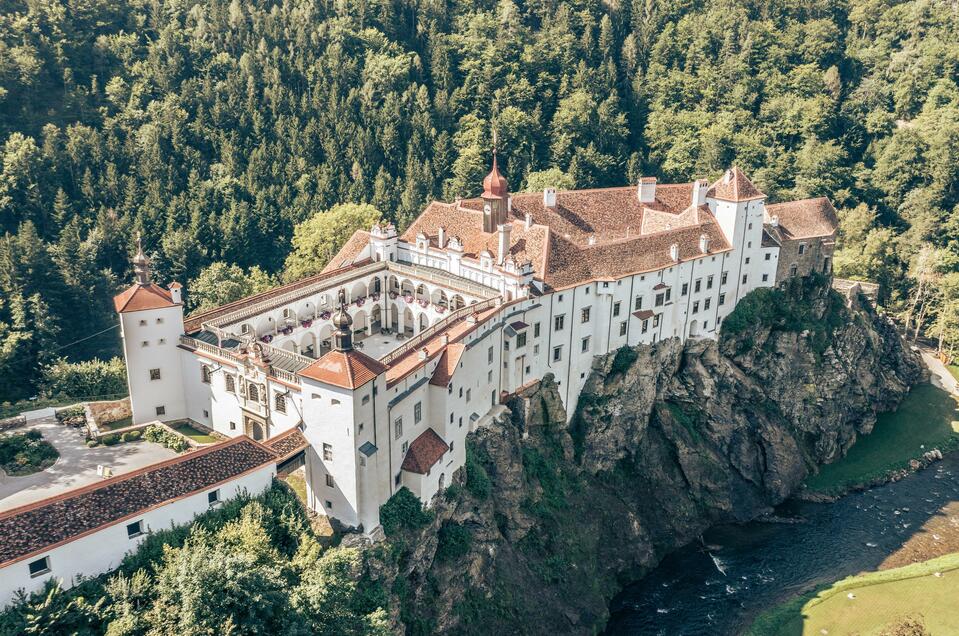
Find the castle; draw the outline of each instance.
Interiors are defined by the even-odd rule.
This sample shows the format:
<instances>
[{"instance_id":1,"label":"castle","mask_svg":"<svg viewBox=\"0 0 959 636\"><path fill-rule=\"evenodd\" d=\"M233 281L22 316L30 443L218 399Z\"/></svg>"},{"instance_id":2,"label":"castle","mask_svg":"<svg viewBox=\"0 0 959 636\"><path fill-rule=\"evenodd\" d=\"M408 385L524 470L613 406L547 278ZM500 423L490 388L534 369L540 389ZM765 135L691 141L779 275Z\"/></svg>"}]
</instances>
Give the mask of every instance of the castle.
<instances>
[{"instance_id":1,"label":"castle","mask_svg":"<svg viewBox=\"0 0 959 636\"><path fill-rule=\"evenodd\" d=\"M320 274L184 318L181 285L162 287L151 281L150 264L141 249L134 259L137 281L113 300L120 316L134 423L188 419L231 437L245 435L264 442L291 435L302 436L309 506L343 523L372 533L379 525L379 507L404 486L428 504L465 462L465 436L501 414L504 397L550 372L555 377L568 412L572 414L595 355L660 339L716 337L723 320L749 291L814 271L829 273L837 223L833 206L824 198L767 205L764 196L737 167L727 171L715 183L659 184L654 177L643 177L635 187L511 194L494 156L480 198L431 203L401 235L391 224L356 232Z\"/></svg>"}]
</instances>

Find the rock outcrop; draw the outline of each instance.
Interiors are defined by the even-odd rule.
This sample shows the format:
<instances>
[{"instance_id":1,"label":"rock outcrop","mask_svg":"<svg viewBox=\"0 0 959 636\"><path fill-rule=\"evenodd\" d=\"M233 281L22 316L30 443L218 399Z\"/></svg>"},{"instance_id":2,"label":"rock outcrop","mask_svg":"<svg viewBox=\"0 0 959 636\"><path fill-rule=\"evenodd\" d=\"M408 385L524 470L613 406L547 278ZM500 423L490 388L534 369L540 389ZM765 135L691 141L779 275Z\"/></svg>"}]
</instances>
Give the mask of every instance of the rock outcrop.
<instances>
[{"instance_id":1,"label":"rock outcrop","mask_svg":"<svg viewBox=\"0 0 959 636\"><path fill-rule=\"evenodd\" d=\"M607 603L623 583L639 578L669 552L695 539L712 524L750 520L765 514L791 495L816 466L839 459L861 434L870 433L878 412L894 408L922 374L920 358L906 347L888 321L854 299L848 303L818 281L805 281L740 306L721 340L667 340L597 358L574 417L569 424L553 379L549 377L510 401L513 416L471 435L468 465L451 489L434 502L432 520L423 527L402 530L374 551L372 572L392 585L396 628L412 633L595 633L607 619Z\"/></svg>"}]
</instances>

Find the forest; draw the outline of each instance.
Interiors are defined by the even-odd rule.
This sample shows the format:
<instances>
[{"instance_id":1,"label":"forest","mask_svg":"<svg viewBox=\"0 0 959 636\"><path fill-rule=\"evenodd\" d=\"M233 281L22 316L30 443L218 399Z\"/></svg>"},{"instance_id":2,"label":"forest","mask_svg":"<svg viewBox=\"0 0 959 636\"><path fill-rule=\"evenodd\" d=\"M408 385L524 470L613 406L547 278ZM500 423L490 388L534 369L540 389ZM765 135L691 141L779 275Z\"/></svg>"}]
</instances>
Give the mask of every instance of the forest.
<instances>
[{"instance_id":1,"label":"forest","mask_svg":"<svg viewBox=\"0 0 959 636\"><path fill-rule=\"evenodd\" d=\"M957 4L940 0L570 0L276 0L0 0L0 402L37 395L59 361L106 360L120 352L111 296L132 281L129 261L138 232L153 262L157 282L186 284L188 308L209 306L321 268L315 232L343 233L332 226L365 218L368 208L404 227L430 199L476 195L489 164L494 127L503 167L513 188L621 186L649 173L666 182L716 177L732 163L741 166L772 201L823 195L832 198L842 222L836 269L842 275L881 283L881 305L899 318L911 337L932 338L949 354L959 342L959 24Z\"/></svg>"}]
</instances>

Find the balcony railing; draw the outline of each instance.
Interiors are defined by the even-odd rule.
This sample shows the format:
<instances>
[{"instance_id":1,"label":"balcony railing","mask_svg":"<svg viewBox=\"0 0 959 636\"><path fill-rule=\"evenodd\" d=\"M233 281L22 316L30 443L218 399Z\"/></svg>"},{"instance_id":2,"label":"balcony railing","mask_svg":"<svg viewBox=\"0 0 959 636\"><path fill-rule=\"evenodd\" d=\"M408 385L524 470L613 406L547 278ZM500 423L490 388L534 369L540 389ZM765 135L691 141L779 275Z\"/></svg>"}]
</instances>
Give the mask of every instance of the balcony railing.
<instances>
[{"instance_id":1,"label":"balcony railing","mask_svg":"<svg viewBox=\"0 0 959 636\"><path fill-rule=\"evenodd\" d=\"M388 269L392 272L438 284L456 291L460 291L486 299L499 295L498 291L465 278L432 268L413 264L389 262Z\"/></svg>"},{"instance_id":2,"label":"balcony railing","mask_svg":"<svg viewBox=\"0 0 959 636\"><path fill-rule=\"evenodd\" d=\"M179 340L182 345L193 350L198 350L227 360L234 363L239 367L244 367L245 359L229 350L201 341L189 336L181 335ZM280 349L274 348L261 343L265 355L271 360L283 359L290 366L297 366L298 370L304 368L313 362L311 358ZM277 367L271 364L268 372L268 376L290 383L300 385L300 380L296 374Z\"/></svg>"},{"instance_id":3,"label":"balcony railing","mask_svg":"<svg viewBox=\"0 0 959 636\"><path fill-rule=\"evenodd\" d=\"M442 320L422 331L399 347L380 359L382 363L388 365L408 353L418 348L437 334L447 329L456 321L470 314L498 305L501 297L494 297L472 305L466 306L452 312Z\"/></svg>"}]
</instances>

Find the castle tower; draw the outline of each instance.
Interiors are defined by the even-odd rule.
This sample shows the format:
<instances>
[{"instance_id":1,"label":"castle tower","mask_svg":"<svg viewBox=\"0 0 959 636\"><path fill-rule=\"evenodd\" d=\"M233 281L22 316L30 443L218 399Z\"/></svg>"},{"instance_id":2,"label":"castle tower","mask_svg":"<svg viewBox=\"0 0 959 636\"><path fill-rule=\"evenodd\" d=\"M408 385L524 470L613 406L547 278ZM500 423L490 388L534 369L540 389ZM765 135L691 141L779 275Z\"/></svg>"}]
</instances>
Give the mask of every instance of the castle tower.
<instances>
[{"instance_id":1,"label":"castle tower","mask_svg":"<svg viewBox=\"0 0 959 636\"><path fill-rule=\"evenodd\" d=\"M483 183L484 190L481 196L483 200L483 232L492 233L497 231L497 227L507 222L507 215L509 207L509 193L507 180L499 171L497 161L497 154L494 146L492 168L489 174L484 178Z\"/></svg>"},{"instance_id":2,"label":"castle tower","mask_svg":"<svg viewBox=\"0 0 959 636\"><path fill-rule=\"evenodd\" d=\"M178 344L183 330L183 308L181 300L182 285L174 283L169 290L153 283L151 265L138 236L136 253L132 260L136 281L123 292L114 297L115 309L119 315L133 419L133 423L137 424L156 420L165 421L180 419L186 416L186 409Z\"/></svg>"}]
</instances>

